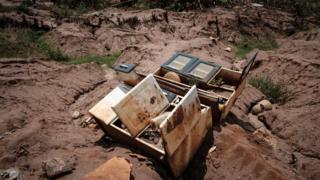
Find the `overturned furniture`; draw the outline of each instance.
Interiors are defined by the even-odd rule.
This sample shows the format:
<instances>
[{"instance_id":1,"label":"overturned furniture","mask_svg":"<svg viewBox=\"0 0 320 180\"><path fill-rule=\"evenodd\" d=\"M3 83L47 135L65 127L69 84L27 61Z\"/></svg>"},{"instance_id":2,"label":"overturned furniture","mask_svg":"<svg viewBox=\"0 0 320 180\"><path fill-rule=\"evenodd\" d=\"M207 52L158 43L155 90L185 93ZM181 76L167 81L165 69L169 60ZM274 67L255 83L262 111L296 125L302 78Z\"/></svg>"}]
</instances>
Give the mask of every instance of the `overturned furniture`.
<instances>
[{"instance_id":1,"label":"overturned furniture","mask_svg":"<svg viewBox=\"0 0 320 180\"><path fill-rule=\"evenodd\" d=\"M209 63L188 55L182 54L175 54L170 60L165 63L153 74L145 75L134 71L134 66L130 65L120 65L115 69L122 78L124 82L115 88L89 111L95 117L97 122L106 134L115 139L143 150L159 160L168 164L175 177L179 176L183 172L202 143L207 133L211 130L213 122L225 117L238 96L240 95L244 85L246 77L255 58L256 54L244 69L242 73L224 68L214 63ZM170 72L173 76L168 75Z\"/></svg>"}]
</instances>

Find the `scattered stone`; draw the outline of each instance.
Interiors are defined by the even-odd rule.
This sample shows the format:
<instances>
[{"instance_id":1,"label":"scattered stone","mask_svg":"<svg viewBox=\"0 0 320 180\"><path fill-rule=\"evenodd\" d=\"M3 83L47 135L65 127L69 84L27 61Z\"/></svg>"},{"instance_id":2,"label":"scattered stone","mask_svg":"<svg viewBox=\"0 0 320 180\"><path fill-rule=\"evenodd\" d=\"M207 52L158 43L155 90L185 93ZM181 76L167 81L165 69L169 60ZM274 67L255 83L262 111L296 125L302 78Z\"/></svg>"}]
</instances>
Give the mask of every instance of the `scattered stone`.
<instances>
[{"instance_id":1,"label":"scattered stone","mask_svg":"<svg viewBox=\"0 0 320 180\"><path fill-rule=\"evenodd\" d=\"M215 151L216 150L216 146L214 146L210 148L208 152L209 154Z\"/></svg>"},{"instance_id":2,"label":"scattered stone","mask_svg":"<svg viewBox=\"0 0 320 180\"><path fill-rule=\"evenodd\" d=\"M232 47L228 47L224 49L225 51L230 52L232 51L231 48Z\"/></svg>"},{"instance_id":3,"label":"scattered stone","mask_svg":"<svg viewBox=\"0 0 320 180\"><path fill-rule=\"evenodd\" d=\"M0 179L3 180L22 180L22 176L19 170L15 168L9 168L11 169L4 170L0 170Z\"/></svg>"},{"instance_id":4,"label":"scattered stone","mask_svg":"<svg viewBox=\"0 0 320 180\"><path fill-rule=\"evenodd\" d=\"M254 127L255 130L260 128L265 127L264 124L260 121L259 121L258 117L250 113L248 116L248 121L252 127Z\"/></svg>"},{"instance_id":5,"label":"scattered stone","mask_svg":"<svg viewBox=\"0 0 320 180\"><path fill-rule=\"evenodd\" d=\"M124 180L128 180L130 179L131 165L128 160L118 157L114 157L103 164L97 168L93 171L86 175L83 179L83 180L102 179L111 179Z\"/></svg>"},{"instance_id":6,"label":"scattered stone","mask_svg":"<svg viewBox=\"0 0 320 180\"><path fill-rule=\"evenodd\" d=\"M73 169L76 164L75 161L77 159L73 158L67 158L67 160L64 160L60 158L53 158L53 159L42 162L42 168L47 177L51 178L68 173L72 172Z\"/></svg>"},{"instance_id":7,"label":"scattered stone","mask_svg":"<svg viewBox=\"0 0 320 180\"><path fill-rule=\"evenodd\" d=\"M75 111L74 113L73 111L72 118L75 119L79 118L81 114L80 113L79 111Z\"/></svg>"},{"instance_id":8,"label":"scattered stone","mask_svg":"<svg viewBox=\"0 0 320 180\"><path fill-rule=\"evenodd\" d=\"M251 110L252 114L256 115L262 112L263 110L260 104L257 104L253 106Z\"/></svg>"},{"instance_id":9,"label":"scattered stone","mask_svg":"<svg viewBox=\"0 0 320 180\"><path fill-rule=\"evenodd\" d=\"M270 101L266 100L263 100L261 101L257 104L261 104L260 105L263 109L264 110L272 110L272 105Z\"/></svg>"}]
</instances>

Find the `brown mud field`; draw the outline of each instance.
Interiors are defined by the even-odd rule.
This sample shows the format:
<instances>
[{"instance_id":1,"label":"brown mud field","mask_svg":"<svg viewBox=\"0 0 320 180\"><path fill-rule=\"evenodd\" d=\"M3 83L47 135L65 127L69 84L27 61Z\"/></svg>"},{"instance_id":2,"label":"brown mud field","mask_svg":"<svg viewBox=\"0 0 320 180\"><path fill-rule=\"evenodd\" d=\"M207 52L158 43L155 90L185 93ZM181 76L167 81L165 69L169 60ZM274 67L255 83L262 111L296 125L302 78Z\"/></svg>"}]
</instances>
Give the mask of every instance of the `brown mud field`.
<instances>
[{"instance_id":1,"label":"brown mud field","mask_svg":"<svg viewBox=\"0 0 320 180\"><path fill-rule=\"evenodd\" d=\"M81 15L77 19L59 20L53 18L52 12L34 8L32 16L18 13L1 13L1 17L8 23L49 29L44 37L64 53L74 56L111 54L115 52L122 52L115 64L132 63L137 66L136 70L145 73L151 73L176 52L182 52L196 56L209 61L214 61L226 67L240 71L246 61L236 56L236 49L232 43L237 41L242 34L254 37L275 39L279 47L268 51L260 51L250 77L256 77L262 74L268 74L273 80L284 82L290 93L290 98L284 103L273 104L273 109L256 116L250 113L251 107L265 96L251 85L247 85L243 93L238 99L226 120L222 124L215 122L215 129L208 134L204 143L189 165L187 169L179 179L318 179L320 175L320 86L320 28L317 21L312 18L306 19L307 31L296 32L295 16L289 13L258 7L244 6L230 9L214 8L203 11L176 12L159 9L142 10L106 9ZM72 172L56 177L60 179L79 179L113 157L123 157L130 161L131 167L131 177L135 179L174 179L167 167L137 149L115 141L104 135L87 111L119 83L112 69L93 63L69 65L51 60L40 56L24 58L0 58L0 169L19 168L24 179L47 179L42 167L43 162L51 158L71 159L74 163ZM215 152L208 151L212 146L216 146ZM231 47L231 51L226 51L226 47Z\"/></svg>"}]
</instances>

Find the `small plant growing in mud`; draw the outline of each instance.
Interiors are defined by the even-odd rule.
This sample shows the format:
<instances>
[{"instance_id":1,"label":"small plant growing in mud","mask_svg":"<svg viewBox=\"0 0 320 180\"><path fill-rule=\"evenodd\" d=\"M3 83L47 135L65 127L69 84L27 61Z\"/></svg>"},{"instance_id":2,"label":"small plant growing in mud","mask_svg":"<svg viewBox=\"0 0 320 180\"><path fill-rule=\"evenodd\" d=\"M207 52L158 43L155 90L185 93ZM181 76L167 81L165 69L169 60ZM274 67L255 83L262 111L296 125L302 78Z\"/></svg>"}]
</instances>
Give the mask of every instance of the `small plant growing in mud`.
<instances>
[{"instance_id":1,"label":"small plant growing in mud","mask_svg":"<svg viewBox=\"0 0 320 180\"><path fill-rule=\"evenodd\" d=\"M274 103L278 103L282 104L289 100L289 92L285 84L278 82L276 82L272 81L271 77L267 75L265 75L263 76L251 78L249 81L249 85L250 84L261 91L264 94Z\"/></svg>"},{"instance_id":2,"label":"small plant growing in mud","mask_svg":"<svg viewBox=\"0 0 320 180\"><path fill-rule=\"evenodd\" d=\"M211 84L219 86L222 86L224 83L225 85L225 83L222 78L216 78L218 79L214 79L209 83Z\"/></svg>"}]
</instances>

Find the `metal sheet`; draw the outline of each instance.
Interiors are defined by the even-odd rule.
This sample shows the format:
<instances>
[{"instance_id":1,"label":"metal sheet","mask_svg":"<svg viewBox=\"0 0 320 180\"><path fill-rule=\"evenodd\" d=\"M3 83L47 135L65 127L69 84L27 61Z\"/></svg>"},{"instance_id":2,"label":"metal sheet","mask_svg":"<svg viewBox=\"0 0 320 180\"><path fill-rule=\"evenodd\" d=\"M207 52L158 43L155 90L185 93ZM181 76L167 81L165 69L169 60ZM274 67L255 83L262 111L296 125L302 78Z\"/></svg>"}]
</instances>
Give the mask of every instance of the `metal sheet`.
<instances>
[{"instance_id":1,"label":"metal sheet","mask_svg":"<svg viewBox=\"0 0 320 180\"><path fill-rule=\"evenodd\" d=\"M129 132L134 136L135 136L149 124L150 120L158 115L163 109L169 105L168 101L152 74L150 74L143 80L132 89L128 93L121 101L113 106L112 107L119 117L123 124L127 127Z\"/></svg>"},{"instance_id":2,"label":"metal sheet","mask_svg":"<svg viewBox=\"0 0 320 180\"><path fill-rule=\"evenodd\" d=\"M117 117L116 113L112 110L111 106L118 103L125 95L130 89L131 87L121 84L114 89L101 100L93 107L88 112L98 119L103 123L107 125L114 119Z\"/></svg>"}]
</instances>

